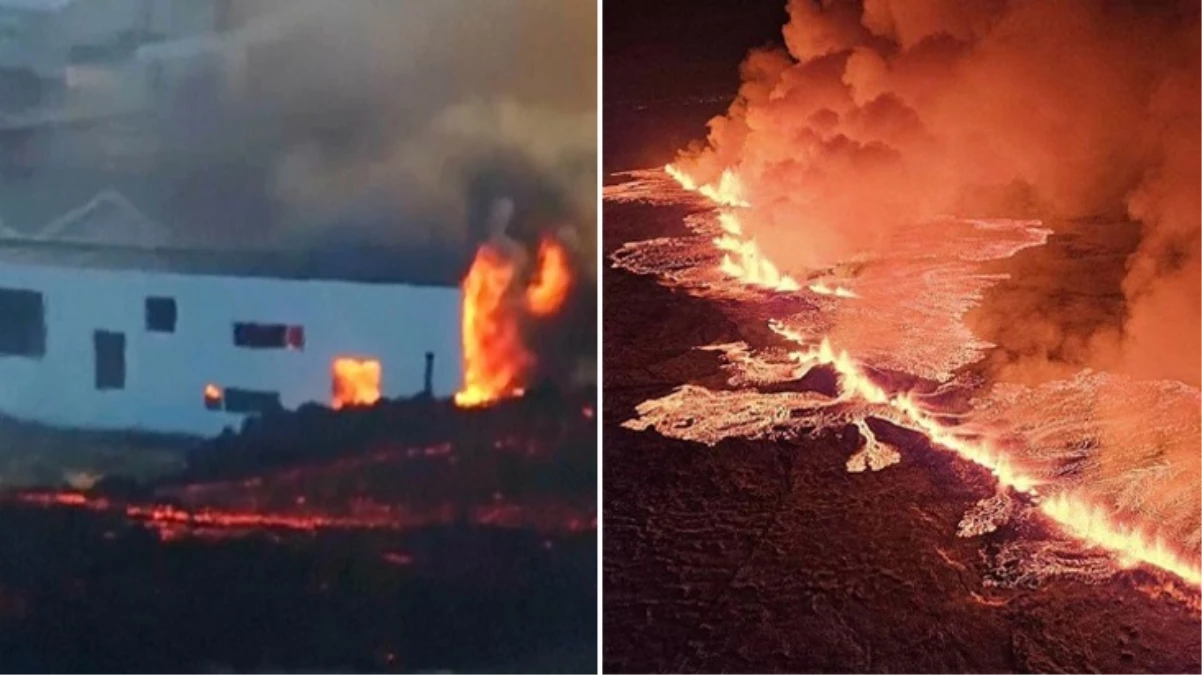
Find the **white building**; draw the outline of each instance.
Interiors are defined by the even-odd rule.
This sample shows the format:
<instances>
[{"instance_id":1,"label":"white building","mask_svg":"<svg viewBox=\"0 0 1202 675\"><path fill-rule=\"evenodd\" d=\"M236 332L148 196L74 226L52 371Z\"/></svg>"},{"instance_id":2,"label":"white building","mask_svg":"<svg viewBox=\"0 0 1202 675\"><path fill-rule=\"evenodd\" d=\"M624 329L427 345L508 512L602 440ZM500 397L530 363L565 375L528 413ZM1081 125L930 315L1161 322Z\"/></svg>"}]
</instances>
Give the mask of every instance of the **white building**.
<instances>
[{"instance_id":1,"label":"white building","mask_svg":"<svg viewBox=\"0 0 1202 675\"><path fill-rule=\"evenodd\" d=\"M162 246L163 234L118 195L106 194L50 225L41 237L0 239L0 414L61 427L210 434L240 423L245 415L276 407L291 409L307 402L333 405L349 388L365 398L412 396L430 389L435 396L448 396L461 384L460 289L407 282L403 270L389 278L325 274L286 256L172 249Z\"/></svg>"}]
</instances>

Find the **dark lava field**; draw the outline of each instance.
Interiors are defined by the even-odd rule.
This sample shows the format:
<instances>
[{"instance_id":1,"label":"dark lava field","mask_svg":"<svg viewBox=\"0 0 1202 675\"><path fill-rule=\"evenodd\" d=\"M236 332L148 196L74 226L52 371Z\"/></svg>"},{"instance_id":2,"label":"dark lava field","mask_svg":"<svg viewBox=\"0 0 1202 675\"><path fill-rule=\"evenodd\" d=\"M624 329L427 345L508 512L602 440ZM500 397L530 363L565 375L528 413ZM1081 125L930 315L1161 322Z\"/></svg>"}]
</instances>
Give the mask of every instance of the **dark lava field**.
<instances>
[{"instance_id":1,"label":"dark lava field","mask_svg":"<svg viewBox=\"0 0 1202 675\"><path fill-rule=\"evenodd\" d=\"M277 415L190 449L183 470L145 482L111 475L85 491L64 485L10 489L0 494L0 672L594 672L596 662L596 393L531 392L524 398L480 410L459 410L446 401L400 400L336 413L316 405Z\"/></svg>"},{"instance_id":2,"label":"dark lava field","mask_svg":"<svg viewBox=\"0 0 1202 675\"><path fill-rule=\"evenodd\" d=\"M992 476L911 434L894 438L904 459L885 471L848 474L844 463L861 442L852 427L790 442L728 439L712 447L621 427L642 401L664 396L685 382L723 389L719 354L694 347L738 340L763 341L763 326L738 326L715 303L662 287L652 278L613 268L608 256L625 242L682 235L687 208L607 201L603 207L603 412L603 668L608 672L1099 672L1197 673L1202 671L1202 629L1196 596L1158 597L1160 578L1138 569L1091 580L1056 576L1032 585L988 585L1007 569L998 553L1019 535L1007 528L972 540L955 536L959 520L976 501L996 493ZM748 49L777 40L785 17L783 1L747 2L733 13L725 3L612 1L605 4L605 183L622 182L617 172L663 166L690 141L706 137L705 121L725 111L738 87L738 63ZM1023 538L1060 537L1056 532L1025 531ZM1049 253L1030 248L1029 261ZM990 335L1004 345L1009 336Z\"/></svg>"}]
</instances>

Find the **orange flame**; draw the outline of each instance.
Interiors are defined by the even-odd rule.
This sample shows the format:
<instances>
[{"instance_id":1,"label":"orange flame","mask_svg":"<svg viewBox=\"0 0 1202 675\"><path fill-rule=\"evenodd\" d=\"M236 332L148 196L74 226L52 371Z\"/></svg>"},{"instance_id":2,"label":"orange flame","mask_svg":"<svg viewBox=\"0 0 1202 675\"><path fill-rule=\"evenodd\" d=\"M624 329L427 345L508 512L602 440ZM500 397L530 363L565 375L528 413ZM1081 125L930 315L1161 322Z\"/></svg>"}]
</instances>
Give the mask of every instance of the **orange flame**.
<instances>
[{"instance_id":1,"label":"orange flame","mask_svg":"<svg viewBox=\"0 0 1202 675\"><path fill-rule=\"evenodd\" d=\"M1103 510L1092 506L1086 501L1061 493L1051 497L1040 504L1040 510L1080 538L1115 552L1120 566L1131 567L1142 562L1172 572L1194 586L1202 586L1202 565L1197 561L1191 562L1179 555L1162 537L1135 526L1120 524Z\"/></svg>"},{"instance_id":2,"label":"orange flame","mask_svg":"<svg viewBox=\"0 0 1202 675\"><path fill-rule=\"evenodd\" d=\"M455 396L455 402L462 407L482 406L504 399L523 395L535 358L524 343L521 320L523 312L538 318L554 315L564 304L573 281L567 252L559 242L546 237L540 242L535 270L527 286L521 290L514 290L518 272L516 263L507 257L499 247L489 244L481 246L463 283L462 341L464 357L464 385Z\"/></svg>"},{"instance_id":3,"label":"orange flame","mask_svg":"<svg viewBox=\"0 0 1202 675\"><path fill-rule=\"evenodd\" d=\"M376 360L339 357L334 360L332 366L332 380L333 384L332 407L338 409L349 406L372 405L381 398L380 386L381 380L381 363Z\"/></svg>"},{"instance_id":4,"label":"orange flame","mask_svg":"<svg viewBox=\"0 0 1202 675\"><path fill-rule=\"evenodd\" d=\"M562 305L570 288L572 279L566 252L559 243L551 239L544 239L540 244L538 252L538 268L526 293L526 302L531 313L536 316L547 316L555 313Z\"/></svg>"},{"instance_id":5,"label":"orange flame","mask_svg":"<svg viewBox=\"0 0 1202 675\"><path fill-rule=\"evenodd\" d=\"M455 396L455 403L464 407L479 406L524 393L523 386L526 373L533 363L533 357L523 343L518 317L509 297L509 290L516 275L515 265L496 247L486 244L479 249L463 285L462 341L464 364L464 386Z\"/></svg>"}]
</instances>

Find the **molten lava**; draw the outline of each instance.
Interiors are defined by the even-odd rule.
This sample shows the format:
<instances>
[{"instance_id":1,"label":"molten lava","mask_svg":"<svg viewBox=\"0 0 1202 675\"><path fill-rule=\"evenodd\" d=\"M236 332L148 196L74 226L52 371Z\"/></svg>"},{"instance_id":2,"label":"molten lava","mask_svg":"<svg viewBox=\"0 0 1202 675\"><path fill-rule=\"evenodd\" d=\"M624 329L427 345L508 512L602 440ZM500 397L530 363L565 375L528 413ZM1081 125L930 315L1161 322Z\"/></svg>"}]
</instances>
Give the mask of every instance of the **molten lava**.
<instances>
[{"instance_id":1,"label":"molten lava","mask_svg":"<svg viewBox=\"0 0 1202 675\"><path fill-rule=\"evenodd\" d=\"M334 360L332 366L332 408L338 409L348 406L372 405L381 398L381 363L376 360L341 357Z\"/></svg>"},{"instance_id":2,"label":"molten lava","mask_svg":"<svg viewBox=\"0 0 1202 675\"><path fill-rule=\"evenodd\" d=\"M892 392L871 379L866 369L845 351L835 349L827 337L816 343L784 325L774 322L770 328L799 347L789 354L802 373L816 365L831 367L840 377L838 400L860 401L890 409L889 420L925 435L930 441L990 470L1001 485L1030 496L1043 515L1075 538L1110 551L1121 565L1127 567L1142 563L1168 571L1194 586L1202 585L1202 566L1194 555L1184 554L1146 525L1120 523L1110 512L1083 496L1061 490L1048 490L1039 477L1012 463L1006 453L995 447L990 440L963 435L907 392ZM719 211L718 220L724 234L713 242L727 254L720 265L723 271L745 284L780 291L800 291L800 285L765 258L752 239L746 237L734 211ZM670 164L664 170L687 191L698 192L723 207L748 208L736 174L727 169L716 184L700 184ZM853 291L816 283L807 288L813 293L855 299ZM874 440L866 425L858 424L872 448ZM867 467L874 458L868 455L853 459ZM878 455L889 461L890 457L878 450Z\"/></svg>"},{"instance_id":3,"label":"molten lava","mask_svg":"<svg viewBox=\"0 0 1202 675\"><path fill-rule=\"evenodd\" d=\"M531 314L541 317L551 315L558 311L566 299L572 280L567 254L561 244L551 239L544 239L539 245L537 268L530 285L526 291L526 302Z\"/></svg>"}]
</instances>

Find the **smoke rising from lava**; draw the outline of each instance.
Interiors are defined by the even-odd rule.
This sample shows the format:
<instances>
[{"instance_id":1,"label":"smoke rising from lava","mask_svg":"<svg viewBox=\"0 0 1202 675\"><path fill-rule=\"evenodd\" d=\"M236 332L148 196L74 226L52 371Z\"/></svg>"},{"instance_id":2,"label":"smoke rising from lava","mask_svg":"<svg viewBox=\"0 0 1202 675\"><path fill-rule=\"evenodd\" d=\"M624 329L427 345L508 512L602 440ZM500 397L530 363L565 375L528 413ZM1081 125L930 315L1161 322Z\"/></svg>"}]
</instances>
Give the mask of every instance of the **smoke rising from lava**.
<instances>
[{"instance_id":1,"label":"smoke rising from lava","mask_svg":"<svg viewBox=\"0 0 1202 675\"><path fill-rule=\"evenodd\" d=\"M1032 314L1054 292L1034 282L1026 286L1027 300L992 306L977 325L1024 326L1028 350L1007 374L1020 379L1038 379L1056 358L1151 378L1173 378L1197 386L1200 382L1200 214L1199 7L1196 2L1115 0L985 0L977 3L948 0L790 0L783 48L751 52L742 66L743 84L727 115L711 120L708 142L684 152L676 165L700 184L717 184L727 168L736 173L746 200L756 206L739 215L743 226L786 272L798 274L877 252L898 228L944 215L1041 217L1050 224L1087 219L1113 241L1131 240L1122 221L1137 220L1141 231L1115 289L1122 307L1055 309ZM1060 314L1086 313L1069 324Z\"/></svg>"}]
</instances>

